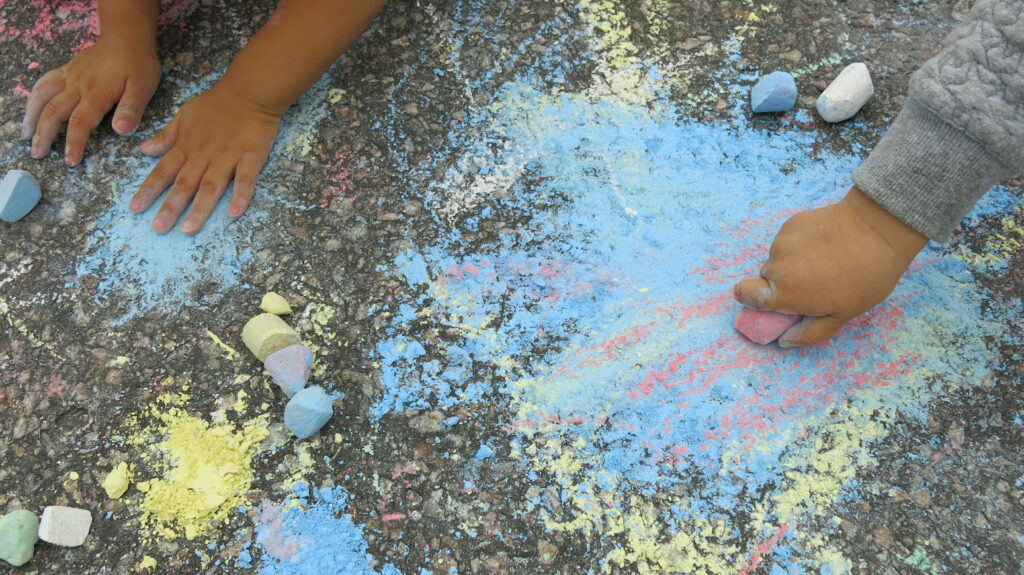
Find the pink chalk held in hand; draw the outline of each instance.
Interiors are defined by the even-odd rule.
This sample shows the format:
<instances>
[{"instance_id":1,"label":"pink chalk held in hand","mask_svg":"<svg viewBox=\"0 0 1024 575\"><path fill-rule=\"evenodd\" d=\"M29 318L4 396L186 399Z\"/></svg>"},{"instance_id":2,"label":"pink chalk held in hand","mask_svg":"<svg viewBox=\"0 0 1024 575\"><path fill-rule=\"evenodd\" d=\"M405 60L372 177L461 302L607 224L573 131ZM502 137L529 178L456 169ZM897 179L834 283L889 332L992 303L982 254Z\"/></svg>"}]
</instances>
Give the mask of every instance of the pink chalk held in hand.
<instances>
[{"instance_id":1,"label":"pink chalk held in hand","mask_svg":"<svg viewBox=\"0 0 1024 575\"><path fill-rule=\"evenodd\" d=\"M736 319L735 326L739 332L752 341L762 345L766 345L776 340L790 328L801 320L802 316L798 315L786 314L773 311L763 311L743 306Z\"/></svg>"}]
</instances>

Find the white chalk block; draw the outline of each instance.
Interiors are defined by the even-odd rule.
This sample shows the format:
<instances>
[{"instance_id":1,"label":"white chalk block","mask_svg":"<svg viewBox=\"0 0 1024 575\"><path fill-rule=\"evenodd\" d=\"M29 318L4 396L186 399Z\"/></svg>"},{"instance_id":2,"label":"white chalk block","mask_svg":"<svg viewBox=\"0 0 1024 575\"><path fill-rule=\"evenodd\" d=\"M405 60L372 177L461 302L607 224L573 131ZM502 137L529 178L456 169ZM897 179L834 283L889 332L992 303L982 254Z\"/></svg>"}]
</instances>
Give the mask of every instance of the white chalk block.
<instances>
[{"instance_id":1,"label":"white chalk block","mask_svg":"<svg viewBox=\"0 0 1024 575\"><path fill-rule=\"evenodd\" d=\"M841 122L854 116L870 99L874 93L872 81L867 66L862 63L855 63L849 65L840 73L817 99L816 107L819 114L825 121L832 123Z\"/></svg>"},{"instance_id":2,"label":"white chalk block","mask_svg":"<svg viewBox=\"0 0 1024 575\"><path fill-rule=\"evenodd\" d=\"M44 509L40 522L38 535L41 540L57 545L68 547L76 547L83 544L89 533L92 521L91 513L87 510L61 506L49 506Z\"/></svg>"},{"instance_id":3,"label":"white chalk block","mask_svg":"<svg viewBox=\"0 0 1024 575\"><path fill-rule=\"evenodd\" d=\"M41 197L40 189L36 180L29 172L15 169L8 172L0 183L0 219L9 222L17 222L36 206Z\"/></svg>"}]
</instances>

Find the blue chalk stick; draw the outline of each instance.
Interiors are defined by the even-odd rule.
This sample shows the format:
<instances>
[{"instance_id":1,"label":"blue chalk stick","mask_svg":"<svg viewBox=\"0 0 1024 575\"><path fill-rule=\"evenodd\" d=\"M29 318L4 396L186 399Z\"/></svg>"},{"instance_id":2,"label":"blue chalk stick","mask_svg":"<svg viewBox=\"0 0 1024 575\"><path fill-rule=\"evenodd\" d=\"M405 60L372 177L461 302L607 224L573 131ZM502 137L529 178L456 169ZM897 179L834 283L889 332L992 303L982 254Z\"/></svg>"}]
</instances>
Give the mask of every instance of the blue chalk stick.
<instances>
[{"instance_id":1,"label":"blue chalk stick","mask_svg":"<svg viewBox=\"0 0 1024 575\"><path fill-rule=\"evenodd\" d=\"M753 112L757 113L789 111L795 104L797 95L797 89L794 77L789 73L781 71L776 71L761 78L751 91L751 105Z\"/></svg>"},{"instance_id":2,"label":"blue chalk stick","mask_svg":"<svg viewBox=\"0 0 1024 575\"><path fill-rule=\"evenodd\" d=\"M332 400L320 386L311 386L296 393L286 405L284 415L285 426L300 439L308 438L318 431L333 415Z\"/></svg>"},{"instance_id":3,"label":"blue chalk stick","mask_svg":"<svg viewBox=\"0 0 1024 575\"><path fill-rule=\"evenodd\" d=\"M0 219L9 222L15 222L19 220L35 207L41 197L39 185L33 176L28 172L21 170L10 170L0 183Z\"/></svg>"}]
</instances>

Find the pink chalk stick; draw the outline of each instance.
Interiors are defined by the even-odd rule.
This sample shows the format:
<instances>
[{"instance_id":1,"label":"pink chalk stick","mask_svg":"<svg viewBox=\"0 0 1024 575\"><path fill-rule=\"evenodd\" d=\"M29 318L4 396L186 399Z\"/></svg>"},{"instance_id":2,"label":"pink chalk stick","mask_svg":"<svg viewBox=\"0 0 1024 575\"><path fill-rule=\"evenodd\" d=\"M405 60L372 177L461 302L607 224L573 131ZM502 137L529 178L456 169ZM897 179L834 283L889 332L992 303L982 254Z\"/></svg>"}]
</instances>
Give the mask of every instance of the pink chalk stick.
<instances>
[{"instance_id":1,"label":"pink chalk stick","mask_svg":"<svg viewBox=\"0 0 1024 575\"><path fill-rule=\"evenodd\" d=\"M766 345L776 340L791 327L801 320L802 316L769 311L761 311L746 307L742 307L736 319L734 328L750 340L761 345Z\"/></svg>"}]
</instances>

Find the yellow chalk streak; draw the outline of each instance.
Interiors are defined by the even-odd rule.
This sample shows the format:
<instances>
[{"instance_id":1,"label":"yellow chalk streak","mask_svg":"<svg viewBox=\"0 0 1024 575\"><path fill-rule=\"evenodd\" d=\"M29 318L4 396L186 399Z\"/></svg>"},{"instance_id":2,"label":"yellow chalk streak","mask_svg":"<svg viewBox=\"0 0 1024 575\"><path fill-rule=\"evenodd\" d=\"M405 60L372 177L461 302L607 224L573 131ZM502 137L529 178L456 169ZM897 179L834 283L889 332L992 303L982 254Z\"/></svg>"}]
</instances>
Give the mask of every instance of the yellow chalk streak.
<instances>
[{"instance_id":1,"label":"yellow chalk streak","mask_svg":"<svg viewBox=\"0 0 1024 575\"><path fill-rule=\"evenodd\" d=\"M205 329L206 333L221 349L225 351L227 358L232 360L239 357L239 353L230 346L222 341L215 333L208 329Z\"/></svg>"}]
</instances>

